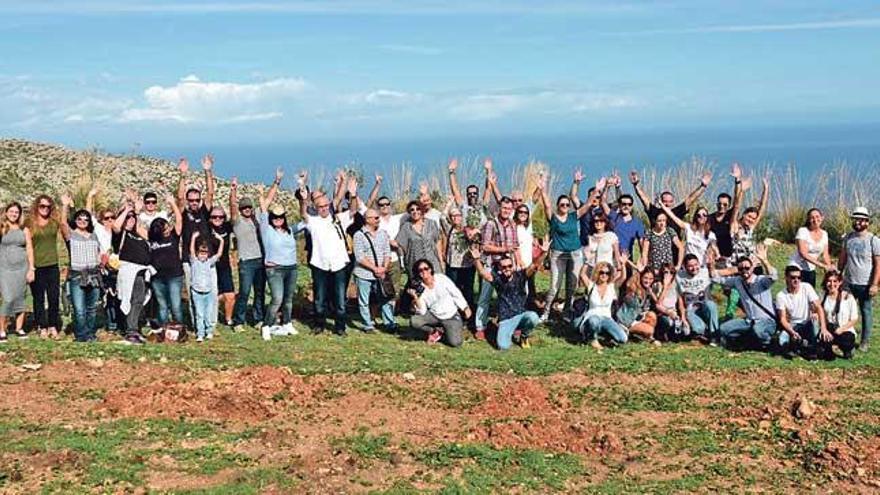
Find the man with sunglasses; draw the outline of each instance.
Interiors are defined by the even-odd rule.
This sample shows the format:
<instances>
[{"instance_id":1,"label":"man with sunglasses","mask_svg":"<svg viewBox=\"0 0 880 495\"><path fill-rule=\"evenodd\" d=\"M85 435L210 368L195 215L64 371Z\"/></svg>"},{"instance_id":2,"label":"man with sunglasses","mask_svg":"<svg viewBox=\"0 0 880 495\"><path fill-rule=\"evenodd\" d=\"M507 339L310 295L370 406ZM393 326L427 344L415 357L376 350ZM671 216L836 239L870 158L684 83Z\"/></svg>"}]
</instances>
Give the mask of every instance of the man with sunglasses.
<instances>
[{"instance_id":1,"label":"man with sunglasses","mask_svg":"<svg viewBox=\"0 0 880 495\"><path fill-rule=\"evenodd\" d=\"M671 191L663 191L659 196L659 200L679 218L685 218L690 208L702 195L710 183L712 178L712 174L706 171L701 177L700 184L681 202L675 205L675 197ZM652 203L649 196L640 186L640 178L638 172L634 170L630 172L630 179L637 196L640 200L651 223L663 211L659 206ZM674 224L670 226L675 231L677 235L681 235L681 228Z\"/></svg>"},{"instance_id":2,"label":"man with sunglasses","mask_svg":"<svg viewBox=\"0 0 880 495\"><path fill-rule=\"evenodd\" d=\"M684 323L690 330L690 334L695 335L703 342L717 343L719 327L718 307L710 296L712 281L707 268L701 265L699 258L694 253L689 253L684 256L683 268L676 275L676 284L679 295L678 306L680 315L685 315ZM714 256L714 252L711 248L707 254L710 261Z\"/></svg>"},{"instance_id":3,"label":"man with sunglasses","mask_svg":"<svg viewBox=\"0 0 880 495\"><path fill-rule=\"evenodd\" d=\"M862 333L859 350L865 353L868 349L873 323L872 298L877 294L880 283L880 239L868 230L870 223L870 215L866 207L856 207L851 214L853 231L845 236L839 259L838 268L842 271L845 284L856 299L860 310Z\"/></svg>"},{"instance_id":4,"label":"man with sunglasses","mask_svg":"<svg viewBox=\"0 0 880 495\"><path fill-rule=\"evenodd\" d=\"M488 183L481 203L479 193L479 187L474 184L469 184L466 188L466 199L463 199L460 190L456 177L456 173L459 163L457 159L453 158L448 162L448 170L450 187L455 203L461 209L466 225L473 226L483 226L488 219L489 215L488 207L486 205L487 195L492 188ZM492 169L492 162L490 158L484 159L484 167L487 173L487 181Z\"/></svg>"},{"instance_id":5,"label":"man with sunglasses","mask_svg":"<svg viewBox=\"0 0 880 495\"><path fill-rule=\"evenodd\" d=\"M514 342L524 348L529 348L529 334L540 322L540 316L535 312L526 310L528 292L527 288L528 280L539 270L548 249L542 245L540 256L524 269L518 269L514 259L515 255L507 254L501 255L496 263L496 270L487 269L481 260L481 255L478 245L470 248L471 254L475 261L475 265L481 278L495 289L498 295L498 328L496 342L499 350L508 350Z\"/></svg>"},{"instance_id":6,"label":"man with sunglasses","mask_svg":"<svg viewBox=\"0 0 880 495\"><path fill-rule=\"evenodd\" d=\"M802 272L800 267L796 265L790 265L785 268L785 288L776 295L776 305L780 328L779 341L780 350L786 358L790 358L799 351L802 357L808 360L814 360L817 356L817 339L820 331L827 335L826 318L819 297L811 285L806 283L802 283ZM818 322L814 321L813 314Z\"/></svg>"},{"instance_id":7,"label":"man with sunglasses","mask_svg":"<svg viewBox=\"0 0 880 495\"><path fill-rule=\"evenodd\" d=\"M193 232L198 231L203 239L213 238L209 224L210 209L213 205L215 190L215 183L212 169L214 162L212 155L205 155L201 163L205 173L206 193L202 197L202 192L197 186L187 185L187 174L189 170L189 164L187 158L181 158L178 166L181 174L178 189L178 199L183 215L183 221L181 241L183 246L189 247ZM189 253L184 253L185 263L189 260Z\"/></svg>"},{"instance_id":8,"label":"man with sunglasses","mask_svg":"<svg viewBox=\"0 0 880 495\"><path fill-rule=\"evenodd\" d=\"M138 214L138 221L144 228L148 230L153 220L161 218L167 221L169 220L168 214L158 208L158 194L152 191L149 191L143 195L142 201L143 209Z\"/></svg>"},{"instance_id":9,"label":"man with sunglasses","mask_svg":"<svg viewBox=\"0 0 880 495\"><path fill-rule=\"evenodd\" d=\"M748 257L738 259L735 268L718 270L712 262L708 266L713 283L732 288L739 294L745 310L746 318L736 318L727 321L720 326L721 344L726 347L739 348L757 346L762 349L769 347L776 332L777 323L773 305L771 287L778 277L777 270L768 262L766 245L762 243L757 245L756 257L764 268L764 275L755 275L752 259Z\"/></svg>"},{"instance_id":10,"label":"man with sunglasses","mask_svg":"<svg viewBox=\"0 0 880 495\"><path fill-rule=\"evenodd\" d=\"M497 264L503 255L509 257L515 266L519 267L517 227L513 219L513 202L507 197L503 197L500 202L500 206L498 216L485 224L481 231L482 252L492 264ZM485 329L489 316L489 308L493 287L490 283L482 283L475 315L475 337L479 340L485 339Z\"/></svg>"},{"instance_id":11,"label":"man with sunglasses","mask_svg":"<svg viewBox=\"0 0 880 495\"><path fill-rule=\"evenodd\" d=\"M601 202L602 208L606 215L614 226L614 233L617 235L621 253L627 253L631 260L634 258L634 249L637 241L644 240L646 233L646 229L643 221L633 215L634 201L634 196L627 194L623 194L618 197L616 208L612 209L603 199ZM629 265L627 268L629 273ZM619 183L619 176L617 180Z\"/></svg>"},{"instance_id":12,"label":"man with sunglasses","mask_svg":"<svg viewBox=\"0 0 880 495\"><path fill-rule=\"evenodd\" d=\"M233 233L236 239L238 258L238 271L239 289L237 294L233 311L233 324L236 329L247 322L247 305L252 290L254 295L253 310L253 325L259 325L264 319L266 275L264 264L264 252L258 222L259 213L255 207L253 199L248 197L239 199L237 178L233 178L230 190L230 203L229 210ZM283 177L283 170L278 168L271 189L276 191ZM270 191L270 195L274 198L275 193Z\"/></svg>"}]
</instances>

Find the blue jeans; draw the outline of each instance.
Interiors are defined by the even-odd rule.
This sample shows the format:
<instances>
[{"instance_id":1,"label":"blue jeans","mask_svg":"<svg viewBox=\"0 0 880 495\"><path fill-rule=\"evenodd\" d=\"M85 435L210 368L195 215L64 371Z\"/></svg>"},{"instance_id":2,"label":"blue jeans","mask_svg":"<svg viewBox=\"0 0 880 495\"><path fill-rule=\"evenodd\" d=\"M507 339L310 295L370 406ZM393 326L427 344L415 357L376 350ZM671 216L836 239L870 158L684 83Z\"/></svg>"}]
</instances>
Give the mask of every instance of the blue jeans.
<instances>
[{"instance_id":1,"label":"blue jeans","mask_svg":"<svg viewBox=\"0 0 880 495\"><path fill-rule=\"evenodd\" d=\"M213 300L216 296L214 292L206 292L206 293L191 291L191 295L192 303L195 313L193 317L197 333L197 337L203 338L207 335L213 335L213 328L211 323L210 314L213 307Z\"/></svg>"},{"instance_id":2,"label":"blue jeans","mask_svg":"<svg viewBox=\"0 0 880 495\"><path fill-rule=\"evenodd\" d=\"M687 320L692 332L697 335L704 336L708 338L717 338L719 329L719 312L716 302L707 299L699 304L689 306L687 310Z\"/></svg>"},{"instance_id":3,"label":"blue jeans","mask_svg":"<svg viewBox=\"0 0 880 495\"><path fill-rule=\"evenodd\" d=\"M360 315L364 323L364 330L370 330L374 329L374 325L370 310L370 296L373 280L366 280L355 276L355 280L358 293L358 306ZM387 329L396 326L393 313L393 299L383 303L380 309L383 322Z\"/></svg>"},{"instance_id":4,"label":"blue jeans","mask_svg":"<svg viewBox=\"0 0 880 495\"><path fill-rule=\"evenodd\" d=\"M583 325L581 331L584 341L592 341L604 336L611 338L614 342L621 344L626 343L628 339L627 333L625 329L611 318L604 316L593 315L587 318Z\"/></svg>"},{"instance_id":5,"label":"blue jeans","mask_svg":"<svg viewBox=\"0 0 880 495\"><path fill-rule=\"evenodd\" d=\"M794 330L803 340L799 348L815 354L817 346L817 339L819 331L817 324L812 319L792 326ZM778 340L780 348L784 349L789 346L791 339L790 335L783 330L779 333Z\"/></svg>"},{"instance_id":6,"label":"blue jeans","mask_svg":"<svg viewBox=\"0 0 880 495\"><path fill-rule=\"evenodd\" d=\"M319 324L323 325L325 318L329 315L331 303L329 297L333 298L335 322L334 328L337 333L345 332L346 322L346 303L347 269L343 268L337 271L327 271L312 267L313 280L315 291L315 312Z\"/></svg>"},{"instance_id":7,"label":"blue jeans","mask_svg":"<svg viewBox=\"0 0 880 495\"><path fill-rule=\"evenodd\" d=\"M278 311L282 310L281 324L286 324L292 322L292 314L293 302L296 291L297 269L297 265L289 265L285 266L275 266L266 268L266 275L271 294L271 301L268 308L265 313L263 321L264 326L271 326L275 324Z\"/></svg>"},{"instance_id":8,"label":"blue jeans","mask_svg":"<svg viewBox=\"0 0 880 495\"><path fill-rule=\"evenodd\" d=\"M262 259L252 259L250 260L241 260L238 265L239 283L239 291L237 295L233 312L233 319L236 324L243 324L247 322L246 316L248 300L253 289L254 298L253 309L253 322L264 322L266 276L266 271Z\"/></svg>"},{"instance_id":9,"label":"blue jeans","mask_svg":"<svg viewBox=\"0 0 880 495\"><path fill-rule=\"evenodd\" d=\"M497 335L497 343L499 350L506 350L510 348L512 344L512 335L516 330L520 330L523 337L527 337L532 329L540 323L540 318L538 314L532 311L526 311L518 315L504 320L499 323Z\"/></svg>"},{"instance_id":10,"label":"blue jeans","mask_svg":"<svg viewBox=\"0 0 880 495\"><path fill-rule=\"evenodd\" d=\"M776 332L776 321L768 318L758 320L736 319L728 320L720 326L721 342L723 347L740 346L751 346L756 345L761 348L765 348L770 345Z\"/></svg>"},{"instance_id":11,"label":"blue jeans","mask_svg":"<svg viewBox=\"0 0 880 495\"><path fill-rule=\"evenodd\" d=\"M162 325L171 321L179 323L183 323L182 304L182 300L183 276L176 277L155 277L151 279L151 284L158 306L158 323ZM171 316L172 320L169 320L169 309Z\"/></svg>"},{"instance_id":12,"label":"blue jeans","mask_svg":"<svg viewBox=\"0 0 880 495\"><path fill-rule=\"evenodd\" d=\"M869 293L869 285L849 285L849 290L857 301L860 310L861 326L861 345L868 345L873 326L872 298Z\"/></svg>"},{"instance_id":13,"label":"blue jeans","mask_svg":"<svg viewBox=\"0 0 880 495\"><path fill-rule=\"evenodd\" d=\"M77 280L72 280L69 284L71 301L73 305L74 313L74 332L76 340L82 342L94 340L95 338L97 326L96 321L97 305L101 289L96 287L81 287Z\"/></svg>"},{"instance_id":14,"label":"blue jeans","mask_svg":"<svg viewBox=\"0 0 880 495\"><path fill-rule=\"evenodd\" d=\"M475 326L477 331L485 330L489 317L489 306L494 289L492 284L481 278L480 292L475 313ZM493 278L499 276L493 268L492 271Z\"/></svg>"}]
</instances>

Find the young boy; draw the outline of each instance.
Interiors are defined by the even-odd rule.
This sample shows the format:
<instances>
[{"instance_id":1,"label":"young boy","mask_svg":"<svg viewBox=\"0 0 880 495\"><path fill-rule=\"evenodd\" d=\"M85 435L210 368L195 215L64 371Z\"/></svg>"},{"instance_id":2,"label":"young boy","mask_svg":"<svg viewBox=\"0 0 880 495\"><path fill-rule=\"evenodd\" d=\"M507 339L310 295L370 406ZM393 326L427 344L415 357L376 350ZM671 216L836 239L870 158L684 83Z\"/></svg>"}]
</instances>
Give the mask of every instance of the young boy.
<instances>
[{"instance_id":1,"label":"young boy","mask_svg":"<svg viewBox=\"0 0 880 495\"><path fill-rule=\"evenodd\" d=\"M210 256L210 247L207 240L198 241L200 233L196 231L192 236L190 244L190 252L191 256L190 293L195 314L193 318L196 327L197 337L196 341L201 343L205 339L212 339L214 330L210 313L213 307L213 298L217 298L217 278L215 266L224 248L224 238L215 232L214 236L219 240L219 247L214 256Z\"/></svg>"}]
</instances>

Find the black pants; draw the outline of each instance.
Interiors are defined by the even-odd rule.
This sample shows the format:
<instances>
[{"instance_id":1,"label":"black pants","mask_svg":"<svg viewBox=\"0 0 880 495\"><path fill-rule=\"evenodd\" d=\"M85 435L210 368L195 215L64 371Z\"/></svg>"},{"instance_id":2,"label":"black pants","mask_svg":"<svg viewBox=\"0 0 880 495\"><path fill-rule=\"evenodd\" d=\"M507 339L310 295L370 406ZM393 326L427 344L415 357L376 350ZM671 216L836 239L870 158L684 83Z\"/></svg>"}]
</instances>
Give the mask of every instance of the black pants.
<instances>
[{"instance_id":1,"label":"black pants","mask_svg":"<svg viewBox=\"0 0 880 495\"><path fill-rule=\"evenodd\" d=\"M60 274L58 265L43 267L36 267L34 280L30 285L33 298L33 307L35 324L39 328L60 328L61 324L59 311L60 295ZM48 310L45 308L48 302Z\"/></svg>"},{"instance_id":2,"label":"black pants","mask_svg":"<svg viewBox=\"0 0 880 495\"><path fill-rule=\"evenodd\" d=\"M468 267L451 267L447 266L446 271L446 276L450 278L456 286L460 288L464 298L471 309L476 307L475 301L474 282L476 272L476 267L472 266Z\"/></svg>"},{"instance_id":3,"label":"black pants","mask_svg":"<svg viewBox=\"0 0 880 495\"><path fill-rule=\"evenodd\" d=\"M832 346L836 345L842 352L847 353L851 352L855 348L856 342L856 335L852 332L845 332L839 335L835 334L832 342L825 342L819 339L818 344L820 357L826 358L833 356Z\"/></svg>"},{"instance_id":4,"label":"black pants","mask_svg":"<svg viewBox=\"0 0 880 495\"><path fill-rule=\"evenodd\" d=\"M802 282L806 283L810 285L815 289L816 287L816 270L802 270L801 272Z\"/></svg>"}]
</instances>

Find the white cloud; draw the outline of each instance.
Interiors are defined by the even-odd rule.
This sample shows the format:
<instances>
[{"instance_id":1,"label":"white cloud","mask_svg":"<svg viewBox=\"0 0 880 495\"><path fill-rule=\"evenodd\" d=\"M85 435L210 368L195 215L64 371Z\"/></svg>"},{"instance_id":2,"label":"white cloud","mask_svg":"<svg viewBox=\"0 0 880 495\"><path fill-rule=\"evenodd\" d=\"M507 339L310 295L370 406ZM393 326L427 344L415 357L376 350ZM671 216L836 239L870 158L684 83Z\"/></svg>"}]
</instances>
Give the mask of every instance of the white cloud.
<instances>
[{"instance_id":1,"label":"white cloud","mask_svg":"<svg viewBox=\"0 0 880 495\"><path fill-rule=\"evenodd\" d=\"M615 36L644 36L674 34L736 33L767 32L796 31L827 30L861 28L873 28L880 27L880 18L866 18L862 19L829 20L810 22L751 24L719 25L676 29L664 29L624 32L608 33Z\"/></svg>"},{"instance_id":2,"label":"white cloud","mask_svg":"<svg viewBox=\"0 0 880 495\"><path fill-rule=\"evenodd\" d=\"M454 98L448 112L451 117L463 120L492 120L515 114L576 115L610 110L643 106L643 102L631 96L587 91L561 91L546 89L500 92Z\"/></svg>"},{"instance_id":3,"label":"white cloud","mask_svg":"<svg viewBox=\"0 0 880 495\"><path fill-rule=\"evenodd\" d=\"M243 84L226 82L204 82L194 75L188 75L180 80L176 85L168 87L154 86L147 88L143 95L147 106L127 109L121 115L121 121L161 120L183 122L240 122L273 119L284 115L279 109L287 102L302 94L308 84L301 78L281 78L258 83Z\"/></svg>"}]
</instances>

